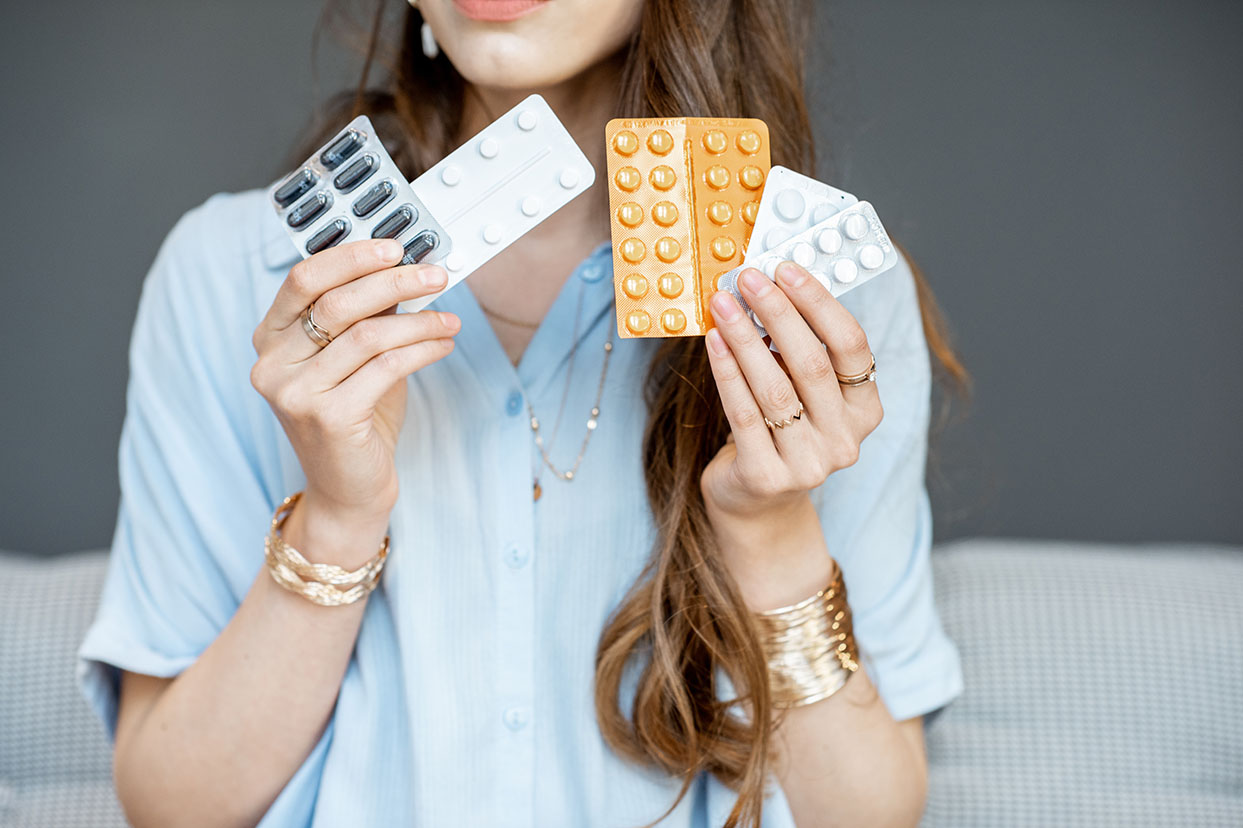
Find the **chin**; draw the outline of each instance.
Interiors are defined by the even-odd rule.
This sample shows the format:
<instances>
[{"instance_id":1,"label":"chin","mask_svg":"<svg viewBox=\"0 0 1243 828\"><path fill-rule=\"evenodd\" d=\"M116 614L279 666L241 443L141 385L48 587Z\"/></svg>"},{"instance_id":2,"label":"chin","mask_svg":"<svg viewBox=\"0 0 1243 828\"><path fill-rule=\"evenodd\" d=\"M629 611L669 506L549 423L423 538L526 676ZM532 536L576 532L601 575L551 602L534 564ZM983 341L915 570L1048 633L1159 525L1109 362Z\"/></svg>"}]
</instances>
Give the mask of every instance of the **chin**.
<instances>
[{"instance_id":1,"label":"chin","mask_svg":"<svg viewBox=\"0 0 1243 828\"><path fill-rule=\"evenodd\" d=\"M481 87L511 90L536 90L555 86L570 80L620 50L637 27L644 0L470 0L421 0L419 7L444 52L467 81ZM517 11L523 12L512 19L496 19Z\"/></svg>"}]
</instances>

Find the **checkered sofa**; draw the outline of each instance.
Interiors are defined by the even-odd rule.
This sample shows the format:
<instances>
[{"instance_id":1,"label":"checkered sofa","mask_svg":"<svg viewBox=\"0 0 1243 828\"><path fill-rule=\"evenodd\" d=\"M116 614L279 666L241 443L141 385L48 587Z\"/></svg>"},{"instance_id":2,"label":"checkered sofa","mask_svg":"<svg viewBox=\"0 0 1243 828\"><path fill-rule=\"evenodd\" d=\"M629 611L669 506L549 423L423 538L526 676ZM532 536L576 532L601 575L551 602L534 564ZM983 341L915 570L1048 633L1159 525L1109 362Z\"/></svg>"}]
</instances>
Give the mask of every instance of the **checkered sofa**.
<instances>
[{"instance_id":1,"label":"checkered sofa","mask_svg":"<svg viewBox=\"0 0 1243 828\"><path fill-rule=\"evenodd\" d=\"M926 826L961 828L1019 826L1243 826L1243 550L1186 545L1116 546L978 539L943 545L934 554L939 606L947 629L962 651L967 690L961 698L928 721L927 737L931 768ZM110 748L74 685L74 652L94 612L107 557L100 551L48 557L0 553L0 828L107 828L126 825L110 784Z\"/></svg>"}]
</instances>

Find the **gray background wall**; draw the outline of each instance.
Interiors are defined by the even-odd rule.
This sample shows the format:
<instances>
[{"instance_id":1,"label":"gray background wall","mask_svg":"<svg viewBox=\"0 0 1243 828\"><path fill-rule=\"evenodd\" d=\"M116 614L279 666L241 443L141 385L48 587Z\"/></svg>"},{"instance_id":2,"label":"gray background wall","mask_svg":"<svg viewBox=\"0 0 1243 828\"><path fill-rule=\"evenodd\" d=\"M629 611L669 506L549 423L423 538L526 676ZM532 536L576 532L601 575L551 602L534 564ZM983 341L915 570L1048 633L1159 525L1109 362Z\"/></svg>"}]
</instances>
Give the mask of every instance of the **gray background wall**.
<instances>
[{"instance_id":1,"label":"gray background wall","mask_svg":"<svg viewBox=\"0 0 1243 828\"><path fill-rule=\"evenodd\" d=\"M973 403L940 437L934 482L941 538L978 533L1122 540L1183 539L1242 542L1243 268L1240 262L1243 124L1243 4L1235 2L1050 2L855 0L822 4L812 82L824 176L874 202L932 279L976 382ZM126 347L141 281L160 240L181 213L216 191L258 187L281 171L312 106L310 43L316 2L289 0L172 3L149 0L45 3L5 2L0 37L2 198L4 312L0 336L0 547L55 551L107 543L116 509L115 448L123 414Z\"/></svg>"}]
</instances>

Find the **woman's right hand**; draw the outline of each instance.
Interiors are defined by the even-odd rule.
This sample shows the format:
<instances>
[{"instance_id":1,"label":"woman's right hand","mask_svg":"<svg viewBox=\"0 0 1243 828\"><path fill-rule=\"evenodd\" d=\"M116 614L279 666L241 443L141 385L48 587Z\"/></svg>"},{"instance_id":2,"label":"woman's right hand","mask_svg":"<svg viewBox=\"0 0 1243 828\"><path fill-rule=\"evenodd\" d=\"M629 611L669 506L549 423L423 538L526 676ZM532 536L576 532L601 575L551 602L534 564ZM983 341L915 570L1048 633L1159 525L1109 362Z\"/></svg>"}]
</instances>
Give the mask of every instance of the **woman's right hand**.
<instances>
[{"instance_id":1,"label":"woman's right hand","mask_svg":"<svg viewBox=\"0 0 1243 828\"><path fill-rule=\"evenodd\" d=\"M252 384L270 404L298 456L307 479L303 502L309 508L343 521L386 522L396 500L398 485L393 453L405 413L406 377L450 353L461 322L454 314L428 310L395 314L396 303L438 292L446 284L445 270L433 265L398 265L403 254L402 245L392 240L363 240L322 251L293 266L252 338L258 357L251 373ZM322 348L305 332L300 315L314 301L314 323L329 333L333 342Z\"/></svg>"}]
</instances>

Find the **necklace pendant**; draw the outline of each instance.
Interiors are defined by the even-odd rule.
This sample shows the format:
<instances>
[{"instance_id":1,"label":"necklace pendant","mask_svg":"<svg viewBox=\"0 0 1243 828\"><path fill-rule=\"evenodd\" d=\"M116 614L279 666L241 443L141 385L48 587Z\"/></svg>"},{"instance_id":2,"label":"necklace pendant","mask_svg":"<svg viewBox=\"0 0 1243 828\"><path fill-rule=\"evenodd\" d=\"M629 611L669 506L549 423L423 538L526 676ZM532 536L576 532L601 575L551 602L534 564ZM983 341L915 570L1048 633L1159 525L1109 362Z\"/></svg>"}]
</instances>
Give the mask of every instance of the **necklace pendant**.
<instances>
[{"instance_id":1,"label":"necklace pendant","mask_svg":"<svg viewBox=\"0 0 1243 828\"><path fill-rule=\"evenodd\" d=\"M538 501L540 498L542 493L542 489L538 479L535 479L533 485L533 501Z\"/></svg>"}]
</instances>

